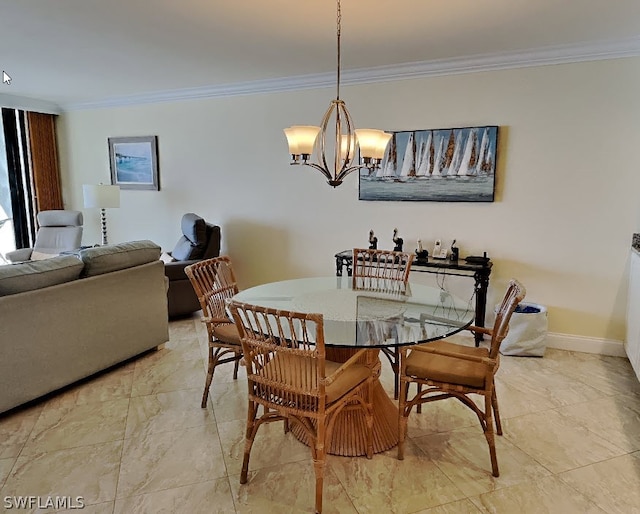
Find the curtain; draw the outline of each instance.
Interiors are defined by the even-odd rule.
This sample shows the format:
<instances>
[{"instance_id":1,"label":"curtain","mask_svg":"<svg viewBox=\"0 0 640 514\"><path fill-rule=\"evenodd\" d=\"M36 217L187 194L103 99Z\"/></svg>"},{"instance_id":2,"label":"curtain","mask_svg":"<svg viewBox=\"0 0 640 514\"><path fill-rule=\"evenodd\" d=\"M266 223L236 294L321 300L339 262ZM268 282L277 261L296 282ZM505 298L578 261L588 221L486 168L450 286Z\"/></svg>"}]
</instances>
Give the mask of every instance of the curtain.
<instances>
[{"instance_id":1,"label":"curtain","mask_svg":"<svg viewBox=\"0 0 640 514\"><path fill-rule=\"evenodd\" d=\"M29 146L33 181L37 211L57 209L63 209L62 193L60 181L60 174L58 161L54 115L32 112L27 112L27 122L29 134Z\"/></svg>"}]
</instances>

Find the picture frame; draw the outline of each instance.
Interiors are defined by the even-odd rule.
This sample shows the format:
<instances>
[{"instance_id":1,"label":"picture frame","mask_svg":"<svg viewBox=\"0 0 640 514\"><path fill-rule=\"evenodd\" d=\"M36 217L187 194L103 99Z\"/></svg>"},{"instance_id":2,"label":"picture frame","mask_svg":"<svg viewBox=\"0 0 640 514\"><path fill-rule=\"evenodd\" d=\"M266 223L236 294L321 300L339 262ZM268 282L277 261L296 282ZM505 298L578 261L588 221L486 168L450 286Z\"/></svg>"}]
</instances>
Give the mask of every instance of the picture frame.
<instances>
[{"instance_id":1,"label":"picture frame","mask_svg":"<svg viewBox=\"0 0 640 514\"><path fill-rule=\"evenodd\" d=\"M374 170L362 169L359 174L359 199L367 201L425 201L448 202L493 202L495 197L496 160L498 139L498 126L485 126L393 132L384 157L379 168Z\"/></svg>"},{"instance_id":2,"label":"picture frame","mask_svg":"<svg viewBox=\"0 0 640 514\"><path fill-rule=\"evenodd\" d=\"M111 181L112 185L118 185L121 189L140 190L159 190L159 183L157 143L157 136L139 136L135 137L114 137L108 138L109 157L110 161Z\"/></svg>"}]
</instances>

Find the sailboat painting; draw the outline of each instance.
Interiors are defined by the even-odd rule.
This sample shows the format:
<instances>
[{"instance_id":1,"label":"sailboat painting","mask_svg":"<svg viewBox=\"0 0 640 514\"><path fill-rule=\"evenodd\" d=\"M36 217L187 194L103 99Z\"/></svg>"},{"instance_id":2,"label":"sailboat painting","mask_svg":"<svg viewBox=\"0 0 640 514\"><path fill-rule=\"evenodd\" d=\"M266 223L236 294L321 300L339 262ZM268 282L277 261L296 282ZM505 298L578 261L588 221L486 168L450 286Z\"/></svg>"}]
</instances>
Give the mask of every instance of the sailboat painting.
<instances>
[{"instance_id":1,"label":"sailboat painting","mask_svg":"<svg viewBox=\"0 0 640 514\"><path fill-rule=\"evenodd\" d=\"M385 156L378 168L372 171L361 169L359 179L359 199L374 201L428 201L451 202L494 202L498 127L494 126L472 127L394 132L386 150Z\"/></svg>"}]
</instances>

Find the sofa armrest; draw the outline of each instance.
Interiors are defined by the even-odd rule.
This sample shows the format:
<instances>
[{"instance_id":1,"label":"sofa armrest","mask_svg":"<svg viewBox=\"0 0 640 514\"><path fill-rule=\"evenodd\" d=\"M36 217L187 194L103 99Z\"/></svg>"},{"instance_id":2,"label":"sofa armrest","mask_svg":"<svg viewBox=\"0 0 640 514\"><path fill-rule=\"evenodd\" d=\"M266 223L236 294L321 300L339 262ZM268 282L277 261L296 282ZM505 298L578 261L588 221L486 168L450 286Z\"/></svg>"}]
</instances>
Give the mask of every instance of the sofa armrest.
<instances>
[{"instance_id":1,"label":"sofa armrest","mask_svg":"<svg viewBox=\"0 0 640 514\"><path fill-rule=\"evenodd\" d=\"M184 268L190 265L196 263L200 261L199 259L195 260L175 261L173 262L165 263L165 274L169 281L178 280L188 280Z\"/></svg>"},{"instance_id":2,"label":"sofa armrest","mask_svg":"<svg viewBox=\"0 0 640 514\"><path fill-rule=\"evenodd\" d=\"M13 263L21 262L30 260L31 255L33 250L32 248L24 248L22 249L18 249L14 251L7 252L5 255L6 259Z\"/></svg>"}]
</instances>

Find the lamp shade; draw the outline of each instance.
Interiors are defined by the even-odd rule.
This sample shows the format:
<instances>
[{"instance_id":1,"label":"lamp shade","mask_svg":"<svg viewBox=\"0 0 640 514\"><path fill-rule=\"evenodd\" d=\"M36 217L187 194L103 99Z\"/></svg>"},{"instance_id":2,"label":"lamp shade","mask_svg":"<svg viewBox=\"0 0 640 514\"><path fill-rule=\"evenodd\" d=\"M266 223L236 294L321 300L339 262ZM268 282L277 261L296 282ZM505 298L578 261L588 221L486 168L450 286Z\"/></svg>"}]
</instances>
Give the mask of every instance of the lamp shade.
<instances>
[{"instance_id":1,"label":"lamp shade","mask_svg":"<svg viewBox=\"0 0 640 514\"><path fill-rule=\"evenodd\" d=\"M84 208L118 208L120 205L120 187L115 185L106 185L102 184L96 185L89 185L85 184L83 186Z\"/></svg>"},{"instance_id":2,"label":"lamp shade","mask_svg":"<svg viewBox=\"0 0 640 514\"><path fill-rule=\"evenodd\" d=\"M316 126L293 126L283 130L284 131L288 141L290 152L292 155L307 154L313 153L313 150L317 136L321 129Z\"/></svg>"},{"instance_id":3,"label":"lamp shade","mask_svg":"<svg viewBox=\"0 0 640 514\"><path fill-rule=\"evenodd\" d=\"M392 135L376 129L359 129L355 131L362 156L380 159L384 156L385 149Z\"/></svg>"},{"instance_id":4,"label":"lamp shade","mask_svg":"<svg viewBox=\"0 0 640 514\"><path fill-rule=\"evenodd\" d=\"M378 140L372 155L372 158L381 160L384 158L388 144L392 137L391 133L381 131L380 136Z\"/></svg>"}]
</instances>

